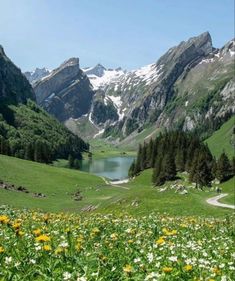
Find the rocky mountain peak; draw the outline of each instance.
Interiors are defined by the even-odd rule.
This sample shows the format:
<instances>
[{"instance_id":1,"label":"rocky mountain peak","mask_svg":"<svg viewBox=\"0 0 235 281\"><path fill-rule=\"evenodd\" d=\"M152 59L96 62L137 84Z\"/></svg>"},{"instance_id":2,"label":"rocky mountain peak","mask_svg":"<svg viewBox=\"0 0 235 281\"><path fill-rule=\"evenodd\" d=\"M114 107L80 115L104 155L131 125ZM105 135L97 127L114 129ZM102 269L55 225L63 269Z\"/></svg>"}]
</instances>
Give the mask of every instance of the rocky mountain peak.
<instances>
[{"instance_id":1,"label":"rocky mountain peak","mask_svg":"<svg viewBox=\"0 0 235 281\"><path fill-rule=\"evenodd\" d=\"M71 58L70 58L62 63L59 67L60 68L64 68L72 66L76 66L79 67L79 58L73 57Z\"/></svg>"},{"instance_id":2,"label":"rocky mountain peak","mask_svg":"<svg viewBox=\"0 0 235 281\"><path fill-rule=\"evenodd\" d=\"M98 77L102 77L104 75L106 68L102 65L99 63L94 67L91 67L83 69L84 72L88 75L94 75Z\"/></svg>"}]
</instances>

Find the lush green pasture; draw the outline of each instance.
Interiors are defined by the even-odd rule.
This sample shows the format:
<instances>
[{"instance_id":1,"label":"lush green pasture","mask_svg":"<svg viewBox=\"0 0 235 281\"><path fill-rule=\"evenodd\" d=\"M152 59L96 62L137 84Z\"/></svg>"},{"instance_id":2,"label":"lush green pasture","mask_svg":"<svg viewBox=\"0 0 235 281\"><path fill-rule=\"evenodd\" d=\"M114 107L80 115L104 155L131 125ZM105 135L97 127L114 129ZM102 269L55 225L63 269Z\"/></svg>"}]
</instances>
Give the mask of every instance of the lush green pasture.
<instances>
[{"instance_id":1,"label":"lush green pasture","mask_svg":"<svg viewBox=\"0 0 235 281\"><path fill-rule=\"evenodd\" d=\"M78 211L86 206L91 205L101 208L110 202L110 200L120 196L123 192L123 189L107 186L101 178L80 171L63 168L58 168L51 166L34 162L23 160L16 158L0 155L0 179L6 182L14 184L18 186L22 185L27 188L30 192L40 192L46 195L46 198L36 198L31 195L33 194L24 194L26 193L0 189L0 204L7 204L18 207L41 208L46 211ZM79 190L84 198L80 201L75 201L72 194Z\"/></svg>"},{"instance_id":2,"label":"lush green pasture","mask_svg":"<svg viewBox=\"0 0 235 281\"><path fill-rule=\"evenodd\" d=\"M56 212L60 211L79 212L84 208L91 205L97 207L96 212L107 213L127 213L135 215L145 215L154 212L166 213L174 215L222 216L231 213L231 210L207 205L206 199L216 195L215 191L189 189L189 193L184 195L179 194L170 189L160 193L158 187L153 187L151 183L152 170L147 170L130 182L121 186L109 186L99 177L82 172L63 168L59 168L6 156L0 155L0 179L18 186L22 185L32 193L28 194L21 192L0 189L0 204L6 204L20 208L26 207L35 209L39 208L45 211ZM223 184L222 189L230 194L229 198L224 198L225 202L232 203L234 194L233 191L233 178L228 182ZM78 189L81 193L82 197L82 201L75 201L73 195ZM34 192L46 194L46 198L36 198L31 194ZM187 180L183 182L188 187Z\"/></svg>"},{"instance_id":3,"label":"lush green pasture","mask_svg":"<svg viewBox=\"0 0 235 281\"><path fill-rule=\"evenodd\" d=\"M226 122L222 125L220 129L214 132L212 136L205 141L208 145L213 155L214 155L218 158L223 151L231 158L235 155L235 135L233 134L233 130L235 126L235 116L233 116Z\"/></svg>"},{"instance_id":4,"label":"lush green pasture","mask_svg":"<svg viewBox=\"0 0 235 281\"><path fill-rule=\"evenodd\" d=\"M192 188L188 189L188 194L183 195L178 193L173 189L169 189L161 192L159 187L153 187L151 181L152 170L150 169L145 171L139 176L124 186L131 188L125 193L125 197L119 204L107 206L106 212L110 212L114 210L117 212L122 212L124 211L128 213L141 215L149 213L153 211L163 213L167 213L173 215L182 215L219 216L233 213L232 210L212 206L206 203L206 199L217 195L215 191L211 191L208 187L203 191ZM231 202L234 197L234 193L233 178L230 181L222 185L223 191L229 193L228 202ZM187 186L191 185L187 181L182 180L178 182ZM171 185L169 182L160 188L164 188Z\"/></svg>"}]
</instances>

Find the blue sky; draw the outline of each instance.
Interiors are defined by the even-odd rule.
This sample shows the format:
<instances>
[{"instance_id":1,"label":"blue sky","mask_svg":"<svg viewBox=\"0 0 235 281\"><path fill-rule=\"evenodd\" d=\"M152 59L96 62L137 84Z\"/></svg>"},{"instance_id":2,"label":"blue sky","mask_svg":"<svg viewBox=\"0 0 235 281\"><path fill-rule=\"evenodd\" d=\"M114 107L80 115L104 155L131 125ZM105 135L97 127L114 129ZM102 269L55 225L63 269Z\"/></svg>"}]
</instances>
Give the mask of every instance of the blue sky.
<instances>
[{"instance_id":1,"label":"blue sky","mask_svg":"<svg viewBox=\"0 0 235 281\"><path fill-rule=\"evenodd\" d=\"M81 66L90 66L100 63L107 67L116 67L120 66L126 69L134 69L156 61L168 49L182 41L206 31L210 32L215 47L220 47L234 37L234 0L228 0L65 0L0 0L0 43L4 48L7 54L23 71L45 66L51 69L56 67L65 60L71 57L79 57Z\"/></svg>"}]
</instances>

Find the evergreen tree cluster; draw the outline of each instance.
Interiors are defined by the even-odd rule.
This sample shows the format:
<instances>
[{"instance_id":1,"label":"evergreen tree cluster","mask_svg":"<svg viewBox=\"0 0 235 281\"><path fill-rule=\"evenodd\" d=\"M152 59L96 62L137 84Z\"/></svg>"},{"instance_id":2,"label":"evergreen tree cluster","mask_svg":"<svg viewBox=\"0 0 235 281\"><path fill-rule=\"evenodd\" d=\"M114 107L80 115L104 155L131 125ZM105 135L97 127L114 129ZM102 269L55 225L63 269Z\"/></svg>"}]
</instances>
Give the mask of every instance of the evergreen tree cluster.
<instances>
[{"instance_id":1,"label":"evergreen tree cluster","mask_svg":"<svg viewBox=\"0 0 235 281\"><path fill-rule=\"evenodd\" d=\"M46 163L49 163L58 158L68 159L69 155L77 159L81 159L82 157L81 152L89 150L89 144L85 143L82 139L68 131L65 127L39 107L33 101L28 101L27 105L10 106L8 107L0 108L0 153L3 154L29 160Z\"/></svg>"},{"instance_id":2,"label":"evergreen tree cluster","mask_svg":"<svg viewBox=\"0 0 235 281\"><path fill-rule=\"evenodd\" d=\"M234 164L235 160L234 157L231 163L225 153L222 153L220 157L217 161L212 155L207 145L202 142L197 135L180 131L174 131L161 134L154 140L151 139L148 143L140 144L136 160L132 164L129 171L129 176L132 177L139 174L142 171L149 168L153 168L153 173L152 180L155 185L161 185L169 180L173 180L177 178L177 172L188 172L190 181L195 182L197 186L209 186L212 180L216 178L222 182L228 179L235 174Z\"/></svg>"}]
</instances>

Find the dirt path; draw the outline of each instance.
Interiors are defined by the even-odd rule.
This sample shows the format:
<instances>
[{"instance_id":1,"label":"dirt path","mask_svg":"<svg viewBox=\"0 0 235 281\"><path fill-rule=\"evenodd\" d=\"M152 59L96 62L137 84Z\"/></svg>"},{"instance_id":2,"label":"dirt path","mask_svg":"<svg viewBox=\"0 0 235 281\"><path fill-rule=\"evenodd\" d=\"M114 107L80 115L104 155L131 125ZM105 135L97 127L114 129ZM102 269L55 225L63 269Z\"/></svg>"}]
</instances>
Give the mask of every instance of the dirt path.
<instances>
[{"instance_id":1,"label":"dirt path","mask_svg":"<svg viewBox=\"0 0 235 281\"><path fill-rule=\"evenodd\" d=\"M218 200L228 195L227 193L223 193L221 194L216 196L208 199L206 201L208 204L220 207L226 208L235 209L235 205L231 205L223 203L218 202Z\"/></svg>"},{"instance_id":2,"label":"dirt path","mask_svg":"<svg viewBox=\"0 0 235 281\"><path fill-rule=\"evenodd\" d=\"M124 189L129 190L129 188L121 185L114 184L103 177L101 177L107 185L113 186L114 187L118 187Z\"/></svg>"}]
</instances>

